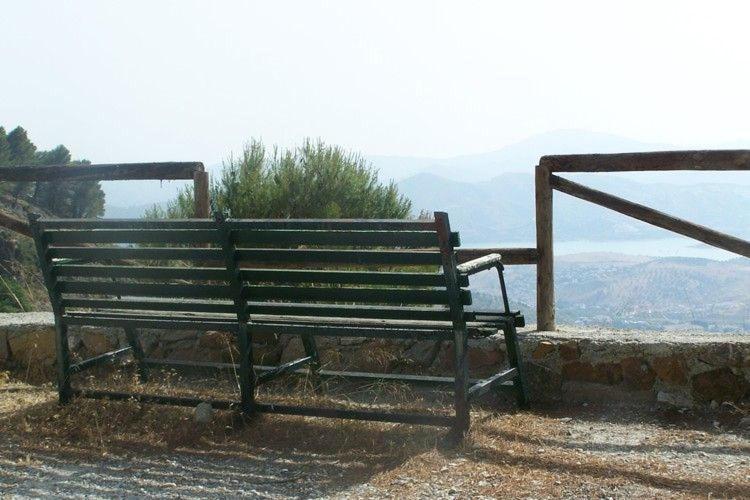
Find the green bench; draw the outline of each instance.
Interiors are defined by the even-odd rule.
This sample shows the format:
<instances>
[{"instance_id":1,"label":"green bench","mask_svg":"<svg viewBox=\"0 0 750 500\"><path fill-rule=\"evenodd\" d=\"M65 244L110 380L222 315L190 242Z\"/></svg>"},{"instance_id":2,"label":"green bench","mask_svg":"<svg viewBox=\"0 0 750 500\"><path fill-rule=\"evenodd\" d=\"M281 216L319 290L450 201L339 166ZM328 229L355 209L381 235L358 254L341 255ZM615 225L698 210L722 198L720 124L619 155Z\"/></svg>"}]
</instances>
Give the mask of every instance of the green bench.
<instances>
[{"instance_id":1,"label":"green bench","mask_svg":"<svg viewBox=\"0 0 750 500\"><path fill-rule=\"evenodd\" d=\"M57 336L59 402L68 403L74 396L115 399L137 399L144 402L195 406L205 399L74 388L73 375L128 354L134 356L141 381L147 382L151 367L186 365L206 367L229 364L180 362L146 358L137 337L140 329L171 329L233 332L241 355L236 366L240 395L237 401L209 400L215 408L238 409L244 414L269 413L346 418L447 426L462 434L469 426L469 402L494 389L511 389L522 407L527 405L515 328L523 325L523 316L509 309L500 256L495 253L463 264L457 264L455 248L459 245L458 234L450 231L447 213L435 213L435 220L224 220L134 220L29 218L40 263L54 313ZM304 373L316 378L337 377L360 380L384 380L454 388L453 414L417 414L294 406L256 400L256 387L288 373ZM319 358L314 338L322 336L425 340L453 344L454 372L452 377L336 371L326 370ZM68 327L74 325L124 328L129 346L72 365L68 345ZM504 333L510 368L484 380L470 379L467 355L468 338L491 335L499 331ZM264 334L299 334L306 354L301 358L278 366L253 366L253 337ZM505 310L472 312L464 309L470 304L469 275L496 268Z\"/></svg>"}]
</instances>

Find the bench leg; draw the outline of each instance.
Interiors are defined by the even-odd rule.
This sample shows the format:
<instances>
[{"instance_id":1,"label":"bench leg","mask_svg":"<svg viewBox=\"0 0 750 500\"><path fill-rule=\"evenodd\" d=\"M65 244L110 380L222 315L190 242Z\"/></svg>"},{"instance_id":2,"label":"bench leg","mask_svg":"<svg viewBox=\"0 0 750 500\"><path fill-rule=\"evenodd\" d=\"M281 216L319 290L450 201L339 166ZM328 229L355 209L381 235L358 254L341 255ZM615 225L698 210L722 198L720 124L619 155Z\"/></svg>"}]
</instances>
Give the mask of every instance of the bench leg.
<instances>
[{"instance_id":1,"label":"bench leg","mask_svg":"<svg viewBox=\"0 0 750 500\"><path fill-rule=\"evenodd\" d=\"M316 343L314 336L310 334L301 335L301 339L307 356L311 358L309 365L309 369L314 389L317 391L321 388L321 380L319 375L320 367L320 361Z\"/></svg>"},{"instance_id":2,"label":"bench leg","mask_svg":"<svg viewBox=\"0 0 750 500\"><path fill-rule=\"evenodd\" d=\"M56 337L57 363L57 376L59 403L63 405L69 403L72 396L72 392L70 376L70 357L68 339L68 328L58 320L55 321Z\"/></svg>"},{"instance_id":3,"label":"bench leg","mask_svg":"<svg viewBox=\"0 0 750 500\"><path fill-rule=\"evenodd\" d=\"M242 414L248 417L252 416L254 412L255 380L255 374L253 368L253 355L251 333L251 329L247 324L241 323L238 329L238 344L240 361L239 372L239 377L241 408Z\"/></svg>"},{"instance_id":4,"label":"bench leg","mask_svg":"<svg viewBox=\"0 0 750 500\"><path fill-rule=\"evenodd\" d=\"M124 330L128 343L131 347L134 358L136 362L140 383L146 383L149 378L149 372L147 367L143 361L145 357L142 347L139 341L138 342L137 331L133 328L129 327L125 327Z\"/></svg>"},{"instance_id":5,"label":"bench leg","mask_svg":"<svg viewBox=\"0 0 750 500\"><path fill-rule=\"evenodd\" d=\"M468 360L467 356L468 346L468 337L466 329L456 329L454 332L454 343L455 389L454 393L455 423L452 430L454 437L459 438L468 431L470 423L470 411L468 397Z\"/></svg>"},{"instance_id":6,"label":"bench leg","mask_svg":"<svg viewBox=\"0 0 750 500\"><path fill-rule=\"evenodd\" d=\"M513 384L516 395L517 403L520 408L525 409L529 407L526 384L520 360L520 351L515 324L511 322L507 322L503 330L509 362L510 366L517 369L517 373L513 380Z\"/></svg>"}]
</instances>

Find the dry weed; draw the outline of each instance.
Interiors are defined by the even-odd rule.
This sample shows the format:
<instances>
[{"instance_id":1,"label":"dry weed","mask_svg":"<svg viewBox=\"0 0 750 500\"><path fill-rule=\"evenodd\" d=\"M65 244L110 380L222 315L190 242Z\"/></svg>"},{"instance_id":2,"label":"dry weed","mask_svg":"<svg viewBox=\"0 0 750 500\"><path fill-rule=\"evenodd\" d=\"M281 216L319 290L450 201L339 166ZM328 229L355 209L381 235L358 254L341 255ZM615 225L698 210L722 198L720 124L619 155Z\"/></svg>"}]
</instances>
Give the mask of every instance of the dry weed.
<instances>
[{"instance_id":1,"label":"dry weed","mask_svg":"<svg viewBox=\"0 0 750 500\"><path fill-rule=\"evenodd\" d=\"M719 435L693 429L676 429L666 423L653 425L648 445L634 445L631 453L610 453L606 442L599 444L593 436L570 437L571 417L586 429L607 424L607 419L628 430L622 415L601 410L584 414L580 408L497 414L482 409L473 412L473 429L461 445L450 449L442 445L443 431L429 427L272 415L263 415L246 422L229 411L219 411L207 425L194 422L191 408L145 405L132 401L118 402L78 399L66 407L59 407L50 386L40 389L28 386L20 393L0 392L0 434L9 437L26 449L64 450L72 454L111 454L188 453L248 460L267 456L303 458L312 468L320 460L347 462L346 478L332 477L328 481L352 486L365 481L374 489L364 490L363 496L429 496L435 488L457 497L547 498L552 497L665 497L692 498L709 496L750 497L750 479L746 468L717 468L723 458L707 458L705 470L689 468L684 460L669 458L669 450L696 444L697 449L726 448L731 456L742 456L743 449L750 453L746 441L726 441ZM418 391L393 384L377 384L356 387L330 384L326 392L316 393L307 380L265 386L258 396L262 400L272 397L279 403L355 407L388 407L400 405L413 409L444 409ZM233 377L184 378L175 372L154 373L154 382L141 386L130 371L106 378L96 374L84 381L99 388L136 389L148 392L216 398L236 396ZM15 387L14 382L0 379L0 388Z\"/></svg>"}]
</instances>

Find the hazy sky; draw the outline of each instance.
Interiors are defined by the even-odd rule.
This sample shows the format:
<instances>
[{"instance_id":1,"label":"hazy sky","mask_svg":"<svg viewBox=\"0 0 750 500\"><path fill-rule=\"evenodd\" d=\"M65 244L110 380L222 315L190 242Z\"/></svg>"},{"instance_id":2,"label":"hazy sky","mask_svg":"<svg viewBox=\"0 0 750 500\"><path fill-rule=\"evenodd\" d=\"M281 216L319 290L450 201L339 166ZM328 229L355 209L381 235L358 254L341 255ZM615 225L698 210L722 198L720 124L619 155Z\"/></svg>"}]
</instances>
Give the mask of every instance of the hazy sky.
<instances>
[{"instance_id":1,"label":"hazy sky","mask_svg":"<svg viewBox=\"0 0 750 500\"><path fill-rule=\"evenodd\" d=\"M617 134L645 141L697 147L747 139L750 110L750 43L747 31L750 8L746 2L571 2L431 2L345 1L337 2L45 1L0 0L0 125L26 127L40 148L64 143L78 156L97 162L164 160L199 160L213 164L253 136L286 146L310 135L369 154L447 156L493 150L536 133L563 128L577 128Z\"/></svg>"}]
</instances>

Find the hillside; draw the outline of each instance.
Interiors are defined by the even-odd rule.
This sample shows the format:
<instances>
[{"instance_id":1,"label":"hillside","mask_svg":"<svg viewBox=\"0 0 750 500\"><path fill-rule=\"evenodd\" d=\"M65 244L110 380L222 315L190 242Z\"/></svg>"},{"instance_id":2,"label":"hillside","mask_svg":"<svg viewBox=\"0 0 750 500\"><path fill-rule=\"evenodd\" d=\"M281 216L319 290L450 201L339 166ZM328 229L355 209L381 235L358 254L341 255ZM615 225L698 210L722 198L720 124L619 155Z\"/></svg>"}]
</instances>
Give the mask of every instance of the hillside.
<instances>
[{"instance_id":1,"label":"hillside","mask_svg":"<svg viewBox=\"0 0 750 500\"><path fill-rule=\"evenodd\" d=\"M750 333L750 259L740 258L722 262L705 259L639 257L601 254L592 256L580 255L561 257L556 260L556 289L557 317L560 324L660 330L677 328L688 329L702 329L715 332L744 330ZM535 269L530 266L509 266L507 270L508 288L516 307L521 309L533 323L535 303ZM499 306L499 299L496 293L496 277L487 272L474 282L475 307Z\"/></svg>"},{"instance_id":2,"label":"hillside","mask_svg":"<svg viewBox=\"0 0 750 500\"><path fill-rule=\"evenodd\" d=\"M531 242L535 240L534 211L534 180L531 174L511 173L501 175L487 181L470 183L454 181L432 174L422 173L398 182L400 190L411 199L415 210L444 210L450 214L452 225L460 230L465 245L511 242ZM579 175L574 178L587 185L707 226L742 237L750 237L750 186L725 184L668 185L661 183L643 183L607 175ZM589 203L558 193L555 197L555 241L588 239L599 240L622 240L642 238L662 238L670 234L646 224Z\"/></svg>"}]
</instances>

